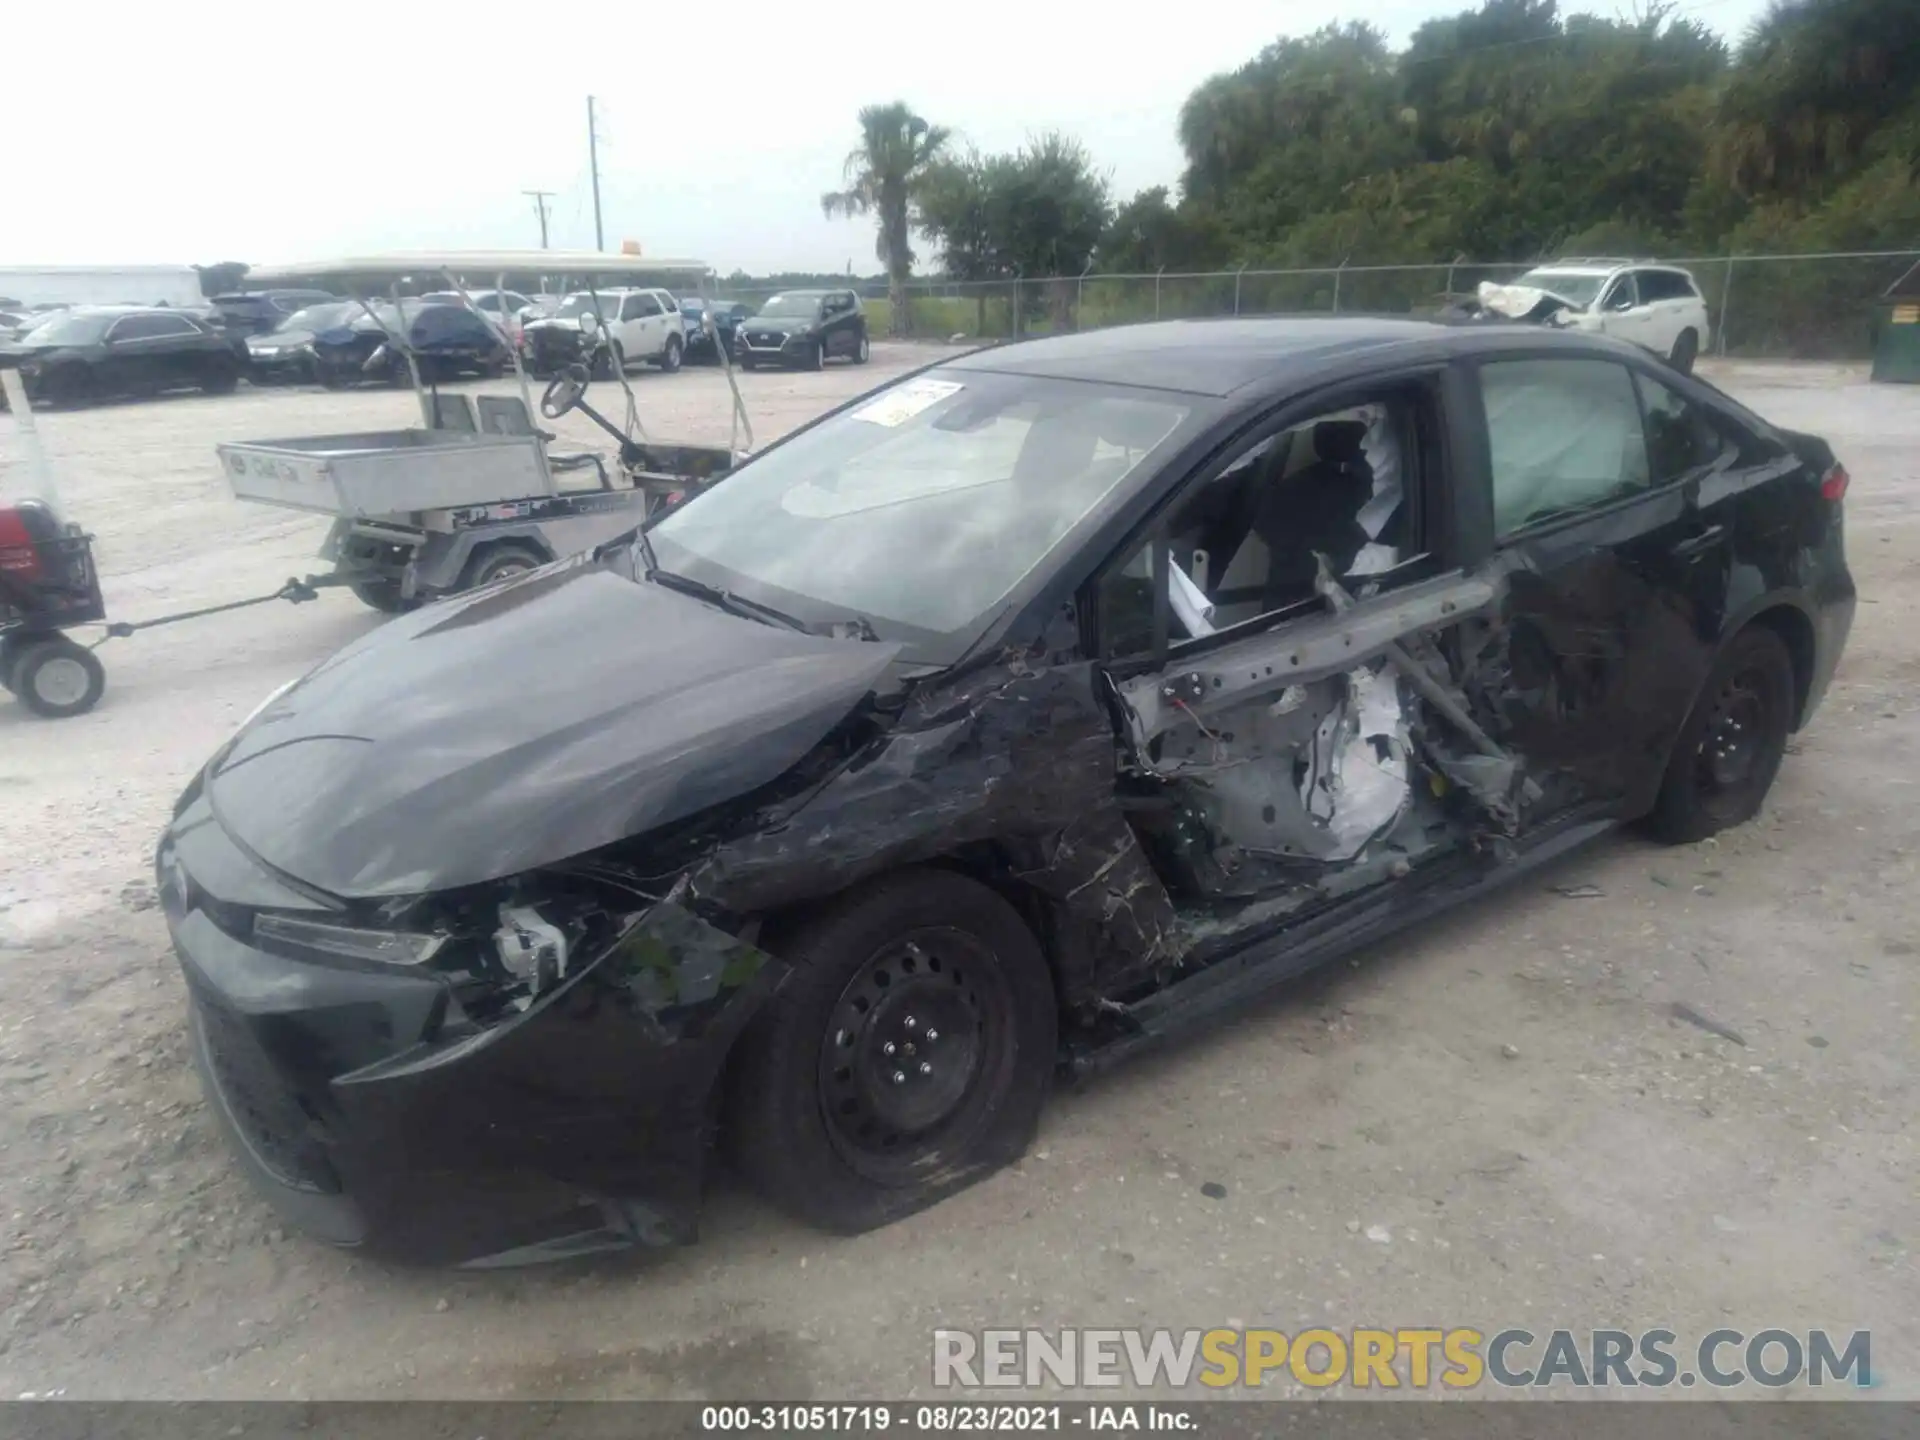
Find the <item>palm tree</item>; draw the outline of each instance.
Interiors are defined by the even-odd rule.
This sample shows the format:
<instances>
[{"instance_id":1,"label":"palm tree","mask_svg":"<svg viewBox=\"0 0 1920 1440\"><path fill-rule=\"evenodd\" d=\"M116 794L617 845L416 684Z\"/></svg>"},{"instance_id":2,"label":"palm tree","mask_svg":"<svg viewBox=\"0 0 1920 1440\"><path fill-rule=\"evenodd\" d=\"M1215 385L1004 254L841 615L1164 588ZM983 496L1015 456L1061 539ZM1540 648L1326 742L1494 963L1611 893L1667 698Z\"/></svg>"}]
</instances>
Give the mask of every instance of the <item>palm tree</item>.
<instances>
[{"instance_id":1,"label":"palm tree","mask_svg":"<svg viewBox=\"0 0 1920 1440\"><path fill-rule=\"evenodd\" d=\"M862 142L848 154L844 167L844 190L821 195L822 212L829 217L874 214L878 220L876 254L888 272L890 310L889 333L898 336L910 332L906 287L914 257L911 244L915 196L952 137L948 129L930 124L903 101L863 107L858 114Z\"/></svg>"}]
</instances>

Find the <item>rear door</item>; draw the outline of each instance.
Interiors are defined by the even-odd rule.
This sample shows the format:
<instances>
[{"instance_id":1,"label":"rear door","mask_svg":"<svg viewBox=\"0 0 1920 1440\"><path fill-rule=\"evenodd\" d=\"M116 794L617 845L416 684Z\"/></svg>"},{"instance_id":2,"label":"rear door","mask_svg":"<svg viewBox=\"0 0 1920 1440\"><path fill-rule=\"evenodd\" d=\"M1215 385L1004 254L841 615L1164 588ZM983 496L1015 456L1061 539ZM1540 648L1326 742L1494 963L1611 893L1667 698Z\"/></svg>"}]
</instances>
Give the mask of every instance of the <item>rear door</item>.
<instances>
[{"instance_id":1,"label":"rear door","mask_svg":"<svg viewBox=\"0 0 1920 1440\"><path fill-rule=\"evenodd\" d=\"M1542 815L1585 803L1634 814L1652 803L1666 752L1708 670L1720 616L1707 610L1713 586L1697 567L1713 568L1723 537L1699 515L1697 472L1670 464L1671 445L1650 456L1637 370L1612 357L1500 354L1472 365L1480 411L1456 438L1470 462L1473 527L1484 534L1503 585L1496 624L1468 636L1470 695L1492 731L1519 752L1542 791L1535 802Z\"/></svg>"},{"instance_id":2,"label":"rear door","mask_svg":"<svg viewBox=\"0 0 1920 1440\"><path fill-rule=\"evenodd\" d=\"M163 367L160 362L160 349L170 328L167 317L155 315L129 315L115 321L104 339L104 357L99 366L101 388L117 392L147 390L160 383Z\"/></svg>"}]
</instances>

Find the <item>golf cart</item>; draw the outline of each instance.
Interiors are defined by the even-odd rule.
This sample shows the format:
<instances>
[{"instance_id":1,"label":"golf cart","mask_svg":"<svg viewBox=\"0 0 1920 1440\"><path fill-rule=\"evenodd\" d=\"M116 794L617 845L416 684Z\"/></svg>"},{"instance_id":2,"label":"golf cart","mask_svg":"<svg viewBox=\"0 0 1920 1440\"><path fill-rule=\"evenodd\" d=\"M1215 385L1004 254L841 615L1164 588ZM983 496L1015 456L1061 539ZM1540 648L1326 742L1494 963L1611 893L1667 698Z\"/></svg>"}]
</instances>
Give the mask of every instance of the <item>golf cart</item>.
<instances>
[{"instance_id":1,"label":"golf cart","mask_svg":"<svg viewBox=\"0 0 1920 1440\"><path fill-rule=\"evenodd\" d=\"M539 402L539 415L551 421L578 409L613 441L612 456L558 451L554 434L537 426L528 378L518 348L509 346L517 395L442 393L398 304L401 283L429 277L491 323L495 320L476 305L455 267L474 269L473 260L411 256L392 262L356 261L355 273L389 281L391 306L364 292L356 297L386 333L367 366L404 367L420 403L422 427L227 444L216 447L231 491L238 499L333 516L333 524L321 554L333 564L333 575L309 583L345 583L368 605L389 612L476 587L597 546L636 527L663 504L728 472L752 446L751 428L729 366L733 437L726 448L655 443L644 435L631 385L618 365L610 371L625 397L625 424L618 426L586 401L597 316L586 316L587 353L552 379ZM615 256L542 254L542 273L570 276L575 287L592 292L599 275L616 269ZM488 280L505 290L509 273L504 264Z\"/></svg>"}]
</instances>

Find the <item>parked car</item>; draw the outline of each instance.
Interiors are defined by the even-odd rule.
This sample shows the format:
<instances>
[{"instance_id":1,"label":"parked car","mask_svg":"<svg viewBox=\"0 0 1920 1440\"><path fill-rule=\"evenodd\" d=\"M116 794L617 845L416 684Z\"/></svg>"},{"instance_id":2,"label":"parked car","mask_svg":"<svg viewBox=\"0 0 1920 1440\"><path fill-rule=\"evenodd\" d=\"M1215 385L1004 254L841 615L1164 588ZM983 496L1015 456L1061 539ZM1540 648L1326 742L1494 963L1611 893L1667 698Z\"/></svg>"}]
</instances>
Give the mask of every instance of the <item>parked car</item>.
<instances>
[{"instance_id":1,"label":"parked car","mask_svg":"<svg viewBox=\"0 0 1920 1440\"><path fill-rule=\"evenodd\" d=\"M19 369L29 397L37 403L80 403L95 399L193 388L212 394L227 394L236 387L242 367L227 338L211 325L183 311L166 308L118 307L75 307L54 315L0 348Z\"/></svg>"},{"instance_id":2,"label":"parked car","mask_svg":"<svg viewBox=\"0 0 1920 1440\"><path fill-rule=\"evenodd\" d=\"M210 303L228 329L243 339L249 335L266 333L277 327L287 316L307 306L335 301L341 298L328 292L314 289L272 289L254 292L235 292L211 297Z\"/></svg>"},{"instance_id":3,"label":"parked car","mask_svg":"<svg viewBox=\"0 0 1920 1440\"><path fill-rule=\"evenodd\" d=\"M390 343L390 336L402 333L416 353L424 381L441 382L465 375L498 376L512 361L501 334L487 320L463 304L436 304L424 298L403 298L397 306L392 302L376 303L370 312L356 304L357 318L313 336L314 371L323 384L336 387L375 380L398 385L411 384L411 373L402 350Z\"/></svg>"},{"instance_id":4,"label":"parked car","mask_svg":"<svg viewBox=\"0 0 1920 1440\"><path fill-rule=\"evenodd\" d=\"M1481 306L1506 317L1548 320L1590 333L1603 334L1631 342L1668 359L1681 373L1688 373L1713 334L1707 306L1692 273L1675 266L1612 260L1569 260L1535 268L1507 285L1482 284L1478 298Z\"/></svg>"},{"instance_id":5,"label":"parked car","mask_svg":"<svg viewBox=\"0 0 1920 1440\"><path fill-rule=\"evenodd\" d=\"M185 789L157 852L158 889L190 991L191 1053L241 1166L292 1222L328 1240L444 1260L517 1260L692 1236L710 1134L771 1201L827 1228L860 1231L920 1209L1022 1154L1056 1070L1088 1070L1228 1013L1285 979L1501 885L1630 820L1670 842L1693 842L1751 818L1835 670L1856 604L1841 540L1846 473L1823 440L1779 428L1631 346L1571 332L1334 317L1157 323L1002 345L924 369L799 429L619 545L395 618L268 700Z\"/></svg>"},{"instance_id":6,"label":"parked car","mask_svg":"<svg viewBox=\"0 0 1920 1440\"><path fill-rule=\"evenodd\" d=\"M358 301L332 301L296 310L271 332L247 338L248 377L257 384L311 381L318 378L314 348L316 335L348 327L367 313Z\"/></svg>"},{"instance_id":7,"label":"parked car","mask_svg":"<svg viewBox=\"0 0 1920 1440\"><path fill-rule=\"evenodd\" d=\"M721 351L731 358L736 354L738 327L752 314L752 306L745 302L718 298L708 300L702 297L681 297L680 304L686 330L686 358L690 360L717 360ZM714 330L711 335L705 330L704 317L709 313L713 316Z\"/></svg>"},{"instance_id":8,"label":"parked car","mask_svg":"<svg viewBox=\"0 0 1920 1440\"><path fill-rule=\"evenodd\" d=\"M738 351L741 367L750 370L765 364L780 364L818 370L827 358L843 358L862 365L871 357L866 317L858 295L850 290L802 290L784 292L765 300L759 311L742 324L739 332L744 342Z\"/></svg>"},{"instance_id":9,"label":"parked car","mask_svg":"<svg viewBox=\"0 0 1920 1440\"><path fill-rule=\"evenodd\" d=\"M522 325L520 313L533 303L528 297L517 292L488 289L468 292L474 306L490 321L498 327L509 344L518 346ZM428 293L420 298L427 302L459 305L465 303L457 290Z\"/></svg>"},{"instance_id":10,"label":"parked car","mask_svg":"<svg viewBox=\"0 0 1920 1440\"><path fill-rule=\"evenodd\" d=\"M537 366L541 348L540 330L582 329L595 324L609 332L613 361L624 370L636 362L649 362L668 372L679 370L686 350L686 331L677 300L666 290L649 288L618 288L569 293L551 317L527 323L523 331L523 353L532 355Z\"/></svg>"}]
</instances>

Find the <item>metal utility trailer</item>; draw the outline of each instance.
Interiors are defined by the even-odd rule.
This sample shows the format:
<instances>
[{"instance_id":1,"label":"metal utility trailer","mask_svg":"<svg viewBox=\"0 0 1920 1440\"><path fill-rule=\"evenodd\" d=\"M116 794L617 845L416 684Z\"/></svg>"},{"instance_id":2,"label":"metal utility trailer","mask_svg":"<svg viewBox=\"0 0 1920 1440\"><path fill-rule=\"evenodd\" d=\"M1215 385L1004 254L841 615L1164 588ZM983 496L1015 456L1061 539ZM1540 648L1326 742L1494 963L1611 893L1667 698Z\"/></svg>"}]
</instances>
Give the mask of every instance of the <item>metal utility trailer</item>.
<instances>
[{"instance_id":1,"label":"metal utility trailer","mask_svg":"<svg viewBox=\"0 0 1920 1440\"><path fill-rule=\"evenodd\" d=\"M618 366L613 371L626 399L626 426L621 429L584 402L586 375L564 374L547 387L540 414L552 420L578 407L617 443L613 468L592 453L560 454L549 448L555 437L535 427L531 392L519 349L511 346L518 396L444 394L421 383L421 368L406 335L387 330L388 343L405 357L421 406L425 428L223 444L217 449L231 492L241 500L333 516L334 523L320 555L334 566L329 582L347 584L367 604L389 612L475 587L599 545L637 527L659 506L728 472L752 445L752 433L731 367L721 358L732 394L732 438L727 448L652 444L642 434L633 390ZM590 293L601 277L633 268L631 257L495 252L477 256L367 258L270 272L277 280L341 273L385 279L396 301L400 284L429 277L485 316L467 292L465 274L489 269L498 291L516 269L577 278ZM559 477L592 471L595 488L565 488ZM358 296L378 322L372 299Z\"/></svg>"}]
</instances>

